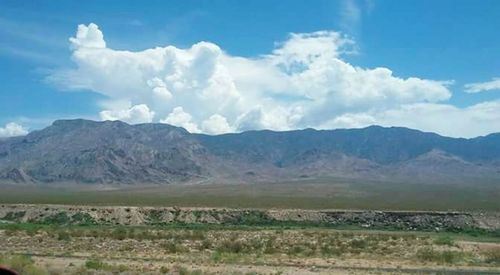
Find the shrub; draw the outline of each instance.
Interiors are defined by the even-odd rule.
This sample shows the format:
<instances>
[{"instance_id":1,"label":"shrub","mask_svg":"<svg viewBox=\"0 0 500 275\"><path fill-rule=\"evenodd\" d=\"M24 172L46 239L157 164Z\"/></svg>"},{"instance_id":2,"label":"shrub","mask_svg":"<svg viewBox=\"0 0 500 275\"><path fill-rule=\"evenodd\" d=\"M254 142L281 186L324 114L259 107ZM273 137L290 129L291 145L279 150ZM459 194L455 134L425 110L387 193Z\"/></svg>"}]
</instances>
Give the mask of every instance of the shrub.
<instances>
[{"instance_id":1,"label":"shrub","mask_svg":"<svg viewBox=\"0 0 500 275\"><path fill-rule=\"evenodd\" d=\"M338 248L334 246L324 245L322 245L320 249L322 255L327 256L338 256L342 255L342 251Z\"/></svg>"},{"instance_id":2,"label":"shrub","mask_svg":"<svg viewBox=\"0 0 500 275\"><path fill-rule=\"evenodd\" d=\"M160 245L170 253L177 253L184 252L187 250L184 246L173 241L167 241Z\"/></svg>"},{"instance_id":3,"label":"shrub","mask_svg":"<svg viewBox=\"0 0 500 275\"><path fill-rule=\"evenodd\" d=\"M98 238L100 236L99 231L95 230L91 230L91 231L87 233L89 234L85 234L88 236L94 238Z\"/></svg>"},{"instance_id":4,"label":"shrub","mask_svg":"<svg viewBox=\"0 0 500 275\"><path fill-rule=\"evenodd\" d=\"M45 218L43 222L43 223L48 224L55 224L60 225L65 224L69 224L71 221L70 217L68 216L66 212L63 211Z\"/></svg>"},{"instance_id":5,"label":"shrub","mask_svg":"<svg viewBox=\"0 0 500 275\"><path fill-rule=\"evenodd\" d=\"M488 263L496 264L500 264L500 248L495 248L490 250L485 253L485 261Z\"/></svg>"},{"instance_id":6,"label":"shrub","mask_svg":"<svg viewBox=\"0 0 500 275\"><path fill-rule=\"evenodd\" d=\"M72 230L70 233L72 234L70 234L72 237L76 237L77 238L81 237L85 235L85 232L83 230L75 229L76 230Z\"/></svg>"},{"instance_id":7,"label":"shrub","mask_svg":"<svg viewBox=\"0 0 500 275\"><path fill-rule=\"evenodd\" d=\"M190 232L188 239L195 240L202 240L206 239L206 237L204 233L204 232L197 230L193 231L190 231Z\"/></svg>"},{"instance_id":8,"label":"shrub","mask_svg":"<svg viewBox=\"0 0 500 275\"><path fill-rule=\"evenodd\" d=\"M27 275L44 275L48 274L48 272L35 266L34 262L31 258L31 257L24 255L15 255L17 256L13 256L4 258L0 258L0 264L4 265L16 271L20 274Z\"/></svg>"},{"instance_id":9,"label":"shrub","mask_svg":"<svg viewBox=\"0 0 500 275\"><path fill-rule=\"evenodd\" d=\"M86 213L82 213L78 212L80 213L75 213L75 214L71 216L72 221L74 224L85 225L94 225L98 223L96 221L90 214Z\"/></svg>"},{"instance_id":10,"label":"shrub","mask_svg":"<svg viewBox=\"0 0 500 275\"><path fill-rule=\"evenodd\" d=\"M362 249L367 247L369 242L363 239L354 239L348 243L353 248L358 249Z\"/></svg>"},{"instance_id":11,"label":"shrub","mask_svg":"<svg viewBox=\"0 0 500 275\"><path fill-rule=\"evenodd\" d=\"M134 229L135 228L130 228L127 232L127 238L131 239L135 239L136 235L136 233Z\"/></svg>"},{"instance_id":12,"label":"shrub","mask_svg":"<svg viewBox=\"0 0 500 275\"><path fill-rule=\"evenodd\" d=\"M203 274L201 270L194 270L190 271L188 268L184 267L179 267L175 268L177 269L179 275L201 275Z\"/></svg>"},{"instance_id":13,"label":"shrub","mask_svg":"<svg viewBox=\"0 0 500 275\"><path fill-rule=\"evenodd\" d=\"M210 240L206 239L202 241L200 245L200 250L204 250L212 248L212 242Z\"/></svg>"},{"instance_id":14,"label":"shrub","mask_svg":"<svg viewBox=\"0 0 500 275\"><path fill-rule=\"evenodd\" d=\"M128 270L129 269L127 266L123 265L111 265L103 262L97 259L90 259L85 262L84 266L88 269L109 271L113 273L122 273Z\"/></svg>"},{"instance_id":15,"label":"shrub","mask_svg":"<svg viewBox=\"0 0 500 275\"><path fill-rule=\"evenodd\" d=\"M163 266L161 267L160 268L160 273L163 274L167 274L170 270L167 266Z\"/></svg>"},{"instance_id":16,"label":"shrub","mask_svg":"<svg viewBox=\"0 0 500 275\"><path fill-rule=\"evenodd\" d=\"M57 239L59 240L66 241L70 241L71 237L70 239L70 234L66 231L58 231L57 235Z\"/></svg>"},{"instance_id":17,"label":"shrub","mask_svg":"<svg viewBox=\"0 0 500 275\"><path fill-rule=\"evenodd\" d=\"M122 273L130 269L129 268L129 267L125 265L121 264L117 266L112 266L111 271L115 272Z\"/></svg>"},{"instance_id":18,"label":"shrub","mask_svg":"<svg viewBox=\"0 0 500 275\"><path fill-rule=\"evenodd\" d=\"M119 227L112 231L111 237L114 239L119 240L124 240L127 236L127 230L125 228Z\"/></svg>"},{"instance_id":19,"label":"shrub","mask_svg":"<svg viewBox=\"0 0 500 275\"><path fill-rule=\"evenodd\" d=\"M267 254L274 254L278 251L274 243L274 239L268 239L265 244L264 253Z\"/></svg>"},{"instance_id":20,"label":"shrub","mask_svg":"<svg viewBox=\"0 0 500 275\"><path fill-rule=\"evenodd\" d=\"M449 264L454 263L460 260L465 256L462 252L452 251L435 251L434 249L430 248L424 248L417 251L417 258L422 261L432 262L443 263Z\"/></svg>"},{"instance_id":21,"label":"shrub","mask_svg":"<svg viewBox=\"0 0 500 275\"><path fill-rule=\"evenodd\" d=\"M295 245L293 246L288 250L288 254L291 255L297 255L302 253L307 249L303 246L299 245Z\"/></svg>"},{"instance_id":22,"label":"shrub","mask_svg":"<svg viewBox=\"0 0 500 275\"><path fill-rule=\"evenodd\" d=\"M240 241L235 240L227 241L228 240L224 241L216 248L216 252L217 251L221 253L243 253L245 250L245 245Z\"/></svg>"},{"instance_id":23,"label":"shrub","mask_svg":"<svg viewBox=\"0 0 500 275\"><path fill-rule=\"evenodd\" d=\"M250 211L240 214L237 219L236 224L243 225L271 225L276 222L276 221L269 216L265 213L261 211Z\"/></svg>"},{"instance_id":24,"label":"shrub","mask_svg":"<svg viewBox=\"0 0 500 275\"><path fill-rule=\"evenodd\" d=\"M222 256L220 252L216 251L211 255L211 258L213 262L218 263L222 261Z\"/></svg>"},{"instance_id":25,"label":"shrub","mask_svg":"<svg viewBox=\"0 0 500 275\"><path fill-rule=\"evenodd\" d=\"M105 269L105 267L108 265L103 262L97 259L90 259L85 262L85 267L88 269L100 270Z\"/></svg>"},{"instance_id":26,"label":"shrub","mask_svg":"<svg viewBox=\"0 0 500 275\"><path fill-rule=\"evenodd\" d=\"M162 215L162 211L160 210L151 210L147 215L150 223L153 224L159 224L161 223Z\"/></svg>"},{"instance_id":27,"label":"shrub","mask_svg":"<svg viewBox=\"0 0 500 275\"><path fill-rule=\"evenodd\" d=\"M36 235L38 232L38 228L27 228L26 231L27 234L32 237Z\"/></svg>"},{"instance_id":28,"label":"shrub","mask_svg":"<svg viewBox=\"0 0 500 275\"><path fill-rule=\"evenodd\" d=\"M20 211L18 212L9 212L1 219L11 221L17 221L21 219L21 218L25 216L26 212L27 211Z\"/></svg>"},{"instance_id":29,"label":"shrub","mask_svg":"<svg viewBox=\"0 0 500 275\"><path fill-rule=\"evenodd\" d=\"M452 238L449 236L441 236L434 240L434 244L438 245L442 245L453 246L455 245L453 238Z\"/></svg>"}]
</instances>

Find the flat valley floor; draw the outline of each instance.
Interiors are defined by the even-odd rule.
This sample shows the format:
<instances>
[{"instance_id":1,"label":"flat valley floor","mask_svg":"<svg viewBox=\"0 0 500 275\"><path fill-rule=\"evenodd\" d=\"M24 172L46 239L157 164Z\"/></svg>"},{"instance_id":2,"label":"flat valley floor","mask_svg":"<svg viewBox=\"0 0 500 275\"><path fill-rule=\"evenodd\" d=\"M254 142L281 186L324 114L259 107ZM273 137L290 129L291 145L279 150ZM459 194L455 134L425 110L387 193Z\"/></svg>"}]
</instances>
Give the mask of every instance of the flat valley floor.
<instances>
[{"instance_id":1,"label":"flat valley floor","mask_svg":"<svg viewBox=\"0 0 500 275\"><path fill-rule=\"evenodd\" d=\"M0 220L0 265L10 266L24 274L500 274L500 231L483 232L409 231L344 227L330 228L319 226L295 225L259 225L181 224L152 225L92 224L83 225L65 224L54 219L50 222L16 222L14 216ZM51 204L56 208L58 204L73 205L101 206L108 205L164 207L168 206L193 207L329 209L428 210L452 210L496 213L500 212L500 189L497 184L489 183L473 186L454 186L433 183L400 185L395 183L380 185L374 182L356 183L339 180L309 180L301 182L249 185L149 186L145 188L130 186L90 186L80 185L69 188L65 186L1 185L0 204L25 204Z\"/></svg>"},{"instance_id":2,"label":"flat valley floor","mask_svg":"<svg viewBox=\"0 0 500 275\"><path fill-rule=\"evenodd\" d=\"M59 184L0 184L0 203L72 204L81 205L161 206L251 208L344 209L377 210L425 210L448 211L452 210L467 211L471 210L488 211L500 211L500 184L496 181L473 182L465 184L445 182L407 182L337 178L313 178L287 182L246 184L187 184L143 185Z\"/></svg>"},{"instance_id":3,"label":"flat valley floor","mask_svg":"<svg viewBox=\"0 0 500 275\"><path fill-rule=\"evenodd\" d=\"M110 226L60 226L23 224L25 225L3 225L0 235L2 250L1 263L12 266L23 274L416 274L500 274L500 238L447 233L340 230L313 228L233 227L212 227L208 225L193 227L132 227Z\"/></svg>"}]
</instances>

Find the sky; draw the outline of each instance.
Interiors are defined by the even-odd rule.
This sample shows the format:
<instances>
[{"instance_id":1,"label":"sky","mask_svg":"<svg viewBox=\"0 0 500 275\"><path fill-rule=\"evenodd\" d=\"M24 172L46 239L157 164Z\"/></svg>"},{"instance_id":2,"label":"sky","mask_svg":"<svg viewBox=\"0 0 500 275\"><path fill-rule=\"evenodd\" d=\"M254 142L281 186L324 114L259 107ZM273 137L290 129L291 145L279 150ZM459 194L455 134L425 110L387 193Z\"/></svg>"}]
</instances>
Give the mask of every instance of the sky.
<instances>
[{"instance_id":1,"label":"sky","mask_svg":"<svg viewBox=\"0 0 500 275\"><path fill-rule=\"evenodd\" d=\"M181 126L191 132L213 134L262 129L272 130L357 128L371 125L400 126L438 133L446 136L472 138L500 131L500 0L389 1L377 0L280 1L276 0L232 1L154 1L93 1L38 0L34 1L1 0L0 8L0 137L18 136L47 126L57 119L121 120L132 124L154 122Z\"/></svg>"}]
</instances>

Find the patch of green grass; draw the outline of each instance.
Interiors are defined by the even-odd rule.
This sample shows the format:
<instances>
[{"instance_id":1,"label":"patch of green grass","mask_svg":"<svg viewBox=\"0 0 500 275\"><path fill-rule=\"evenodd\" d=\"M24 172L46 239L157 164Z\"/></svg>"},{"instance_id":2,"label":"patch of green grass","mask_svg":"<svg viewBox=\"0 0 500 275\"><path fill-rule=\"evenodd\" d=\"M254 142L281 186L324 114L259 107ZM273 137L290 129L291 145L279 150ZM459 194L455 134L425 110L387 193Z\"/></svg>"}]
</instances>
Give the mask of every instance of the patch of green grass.
<instances>
[{"instance_id":1,"label":"patch of green grass","mask_svg":"<svg viewBox=\"0 0 500 275\"><path fill-rule=\"evenodd\" d=\"M217 251L216 251L211 254L211 260L215 263L230 263L232 264L241 262L242 258L242 254L236 253L225 253Z\"/></svg>"},{"instance_id":2,"label":"patch of green grass","mask_svg":"<svg viewBox=\"0 0 500 275\"><path fill-rule=\"evenodd\" d=\"M215 251L211 256L211 260L216 263L218 263L222 262L223 257L221 253L217 251Z\"/></svg>"},{"instance_id":3,"label":"patch of green grass","mask_svg":"<svg viewBox=\"0 0 500 275\"><path fill-rule=\"evenodd\" d=\"M109 271L113 273L122 273L128 270L129 269L127 266L123 265L113 265L109 264L97 259L88 259L84 264L85 269L98 270Z\"/></svg>"},{"instance_id":4,"label":"patch of green grass","mask_svg":"<svg viewBox=\"0 0 500 275\"><path fill-rule=\"evenodd\" d=\"M7 235L19 232L25 232L32 235L40 231L44 231L56 236L59 230L66 230L71 237L79 237L84 236L98 238L131 238L141 240L145 240L170 239L176 236L190 240L202 240L208 238L206 232L215 230L228 231L261 231L274 230L281 234L287 230L320 230L326 232L343 232L343 234L349 234L353 232L361 233L379 238L390 238L393 236L398 236L406 238L414 238L417 236L420 238L451 238L454 240L462 240L499 243L500 239L498 235L499 231L475 230L473 235L469 235L468 231L458 233L456 232L429 232L421 231L411 232L374 229L369 229L352 226L337 226L325 224L303 223L288 223L284 224L276 223L272 225L259 225L251 226L247 225L213 224L185 224L173 223L164 225L148 226L84 225L65 225L22 223L0 224L0 229L4 229ZM152 229L160 233L152 234Z\"/></svg>"},{"instance_id":5,"label":"patch of green grass","mask_svg":"<svg viewBox=\"0 0 500 275\"><path fill-rule=\"evenodd\" d=\"M87 269L101 270L105 268L107 265L103 262L97 259L90 259L86 261L84 265Z\"/></svg>"}]
</instances>

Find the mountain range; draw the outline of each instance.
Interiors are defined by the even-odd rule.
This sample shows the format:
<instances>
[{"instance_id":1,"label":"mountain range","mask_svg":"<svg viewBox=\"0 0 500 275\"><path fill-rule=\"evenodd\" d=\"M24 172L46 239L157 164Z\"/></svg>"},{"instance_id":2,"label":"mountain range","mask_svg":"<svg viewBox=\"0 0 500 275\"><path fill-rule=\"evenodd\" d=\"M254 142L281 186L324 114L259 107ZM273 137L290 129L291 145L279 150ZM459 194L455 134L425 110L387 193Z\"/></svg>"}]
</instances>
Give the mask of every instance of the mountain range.
<instances>
[{"instance_id":1,"label":"mountain range","mask_svg":"<svg viewBox=\"0 0 500 275\"><path fill-rule=\"evenodd\" d=\"M283 181L322 177L334 177L399 181L469 182L486 181L500 181L500 133L470 139L445 137L440 135L406 128L372 126L360 129L315 130L309 129L279 132L266 130L218 135L193 134L180 127L153 123L132 125L119 121L109 121L99 122L80 119L56 121L45 129L34 131L26 135L0 140L0 182L13 183L118 183L122 184L211 183L247 183Z\"/></svg>"}]
</instances>

